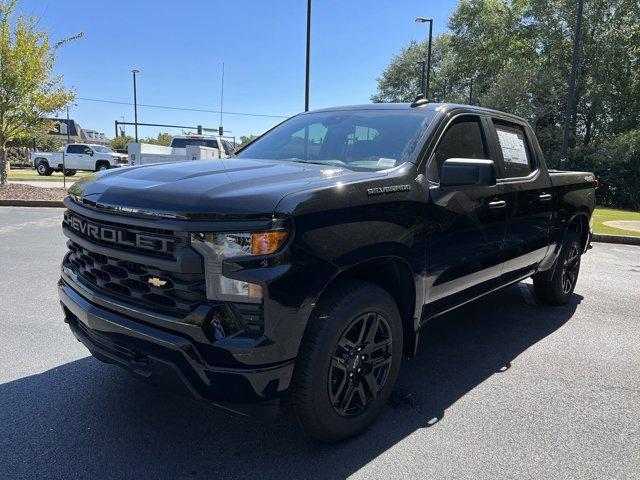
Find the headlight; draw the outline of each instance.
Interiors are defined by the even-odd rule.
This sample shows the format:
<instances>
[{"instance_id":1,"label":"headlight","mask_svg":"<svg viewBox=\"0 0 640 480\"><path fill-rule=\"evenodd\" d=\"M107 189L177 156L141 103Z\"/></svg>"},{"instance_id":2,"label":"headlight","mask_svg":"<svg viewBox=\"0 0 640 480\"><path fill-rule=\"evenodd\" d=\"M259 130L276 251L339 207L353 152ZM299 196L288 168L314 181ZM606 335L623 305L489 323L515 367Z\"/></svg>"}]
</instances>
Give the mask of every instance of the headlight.
<instances>
[{"instance_id":1,"label":"headlight","mask_svg":"<svg viewBox=\"0 0 640 480\"><path fill-rule=\"evenodd\" d=\"M214 300L250 302L260 302L263 296L262 289L259 285L249 283L228 278L222 275L222 260L230 258L257 255L265 255L277 251L284 243L288 235L283 229L263 232L247 233L198 233L192 234L192 246L203 255L205 262L205 270L207 298Z\"/></svg>"}]
</instances>

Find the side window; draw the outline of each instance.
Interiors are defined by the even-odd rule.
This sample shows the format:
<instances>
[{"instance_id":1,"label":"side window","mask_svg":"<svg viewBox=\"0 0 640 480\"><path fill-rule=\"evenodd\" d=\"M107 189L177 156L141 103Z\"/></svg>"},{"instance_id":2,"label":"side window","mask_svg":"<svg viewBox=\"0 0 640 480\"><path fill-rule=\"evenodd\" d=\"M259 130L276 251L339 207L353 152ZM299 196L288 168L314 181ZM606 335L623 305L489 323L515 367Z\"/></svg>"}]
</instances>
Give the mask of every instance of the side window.
<instances>
[{"instance_id":1,"label":"side window","mask_svg":"<svg viewBox=\"0 0 640 480\"><path fill-rule=\"evenodd\" d=\"M81 153L88 155L89 155L93 152L91 148L87 146L82 146L82 151Z\"/></svg>"},{"instance_id":2,"label":"side window","mask_svg":"<svg viewBox=\"0 0 640 480\"><path fill-rule=\"evenodd\" d=\"M440 140L435 152L434 158L438 173L440 173L442 166L447 159L454 158L462 158L485 159L489 158L481 127L480 118L476 117L462 117L449 126Z\"/></svg>"},{"instance_id":3,"label":"side window","mask_svg":"<svg viewBox=\"0 0 640 480\"><path fill-rule=\"evenodd\" d=\"M81 145L68 145L67 149L67 153L72 154L83 153L83 146Z\"/></svg>"},{"instance_id":4,"label":"side window","mask_svg":"<svg viewBox=\"0 0 640 480\"><path fill-rule=\"evenodd\" d=\"M504 162L505 178L524 177L534 171L524 130L521 126L494 121L494 125L496 130L498 139Z\"/></svg>"}]
</instances>

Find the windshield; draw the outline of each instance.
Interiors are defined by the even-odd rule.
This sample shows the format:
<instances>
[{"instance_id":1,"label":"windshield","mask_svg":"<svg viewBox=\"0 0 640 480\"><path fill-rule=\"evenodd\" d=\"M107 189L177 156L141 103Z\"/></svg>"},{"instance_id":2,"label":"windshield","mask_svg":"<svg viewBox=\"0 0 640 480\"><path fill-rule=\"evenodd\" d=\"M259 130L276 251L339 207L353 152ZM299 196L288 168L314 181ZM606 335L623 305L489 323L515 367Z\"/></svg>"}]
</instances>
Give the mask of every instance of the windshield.
<instances>
[{"instance_id":1,"label":"windshield","mask_svg":"<svg viewBox=\"0 0 640 480\"><path fill-rule=\"evenodd\" d=\"M191 139L187 138L173 138L171 145L174 148L186 148L186 146L190 145L202 146L212 148L218 148L218 144L217 140L213 139L201 139L195 138Z\"/></svg>"},{"instance_id":2,"label":"windshield","mask_svg":"<svg viewBox=\"0 0 640 480\"><path fill-rule=\"evenodd\" d=\"M360 170L379 170L394 167L404 162L415 147L420 135L432 120L435 113L416 110L370 110L362 110L321 112L298 115L286 121L251 144L237 154L237 158L248 158L282 160L340 166Z\"/></svg>"},{"instance_id":3,"label":"windshield","mask_svg":"<svg viewBox=\"0 0 640 480\"><path fill-rule=\"evenodd\" d=\"M94 146L92 147L96 152L101 153L115 153L113 150L107 147L103 146Z\"/></svg>"}]
</instances>

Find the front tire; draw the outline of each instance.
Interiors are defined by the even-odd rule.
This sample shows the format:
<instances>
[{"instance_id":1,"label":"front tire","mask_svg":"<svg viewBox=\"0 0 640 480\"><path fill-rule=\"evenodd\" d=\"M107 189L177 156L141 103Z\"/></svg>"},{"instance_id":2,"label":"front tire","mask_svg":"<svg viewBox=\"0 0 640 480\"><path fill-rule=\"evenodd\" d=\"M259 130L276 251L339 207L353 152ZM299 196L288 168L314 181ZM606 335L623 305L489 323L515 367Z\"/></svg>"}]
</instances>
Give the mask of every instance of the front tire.
<instances>
[{"instance_id":1,"label":"front tire","mask_svg":"<svg viewBox=\"0 0 640 480\"><path fill-rule=\"evenodd\" d=\"M293 376L291 393L294 413L299 423L305 431L318 440L326 442L337 442L354 436L362 432L373 422L388 400L397 378L401 362L403 343L401 317L394 299L382 288L366 282L354 282L343 285L323 299L311 319L303 340Z\"/></svg>"},{"instance_id":2,"label":"front tire","mask_svg":"<svg viewBox=\"0 0 640 480\"><path fill-rule=\"evenodd\" d=\"M534 291L538 299L546 303L559 306L567 304L574 291L579 272L582 248L579 240L578 235L575 231L568 231L564 241L551 278L545 278L538 276L533 276Z\"/></svg>"},{"instance_id":3,"label":"front tire","mask_svg":"<svg viewBox=\"0 0 640 480\"><path fill-rule=\"evenodd\" d=\"M53 171L45 160L42 160L37 163L36 168L37 173L41 176L50 176L53 172Z\"/></svg>"},{"instance_id":4,"label":"front tire","mask_svg":"<svg viewBox=\"0 0 640 480\"><path fill-rule=\"evenodd\" d=\"M95 171L98 172L105 171L109 169L110 167L109 163L105 162L99 162L96 164L96 168Z\"/></svg>"}]
</instances>

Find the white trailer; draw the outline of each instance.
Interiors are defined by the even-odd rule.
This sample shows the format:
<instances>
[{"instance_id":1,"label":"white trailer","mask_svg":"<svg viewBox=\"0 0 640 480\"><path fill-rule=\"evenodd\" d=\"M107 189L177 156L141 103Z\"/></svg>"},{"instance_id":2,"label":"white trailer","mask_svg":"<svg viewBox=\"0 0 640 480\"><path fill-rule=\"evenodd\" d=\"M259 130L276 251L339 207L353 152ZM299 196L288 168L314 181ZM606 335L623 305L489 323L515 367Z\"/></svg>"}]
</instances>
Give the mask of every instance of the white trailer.
<instances>
[{"instance_id":1,"label":"white trailer","mask_svg":"<svg viewBox=\"0 0 640 480\"><path fill-rule=\"evenodd\" d=\"M232 153L233 148L229 142L218 137L210 136L190 135L188 136L178 136L173 138L170 147L151 144L139 143L130 143L128 146L128 153L129 165L141 165L157 163L176 162L198 160L211 160L225 158Z\"/></svg>"}]
</instances>

